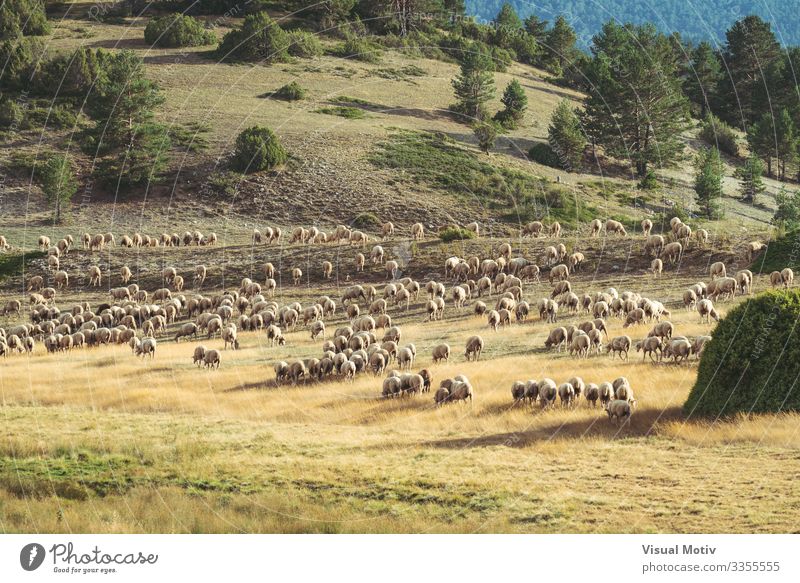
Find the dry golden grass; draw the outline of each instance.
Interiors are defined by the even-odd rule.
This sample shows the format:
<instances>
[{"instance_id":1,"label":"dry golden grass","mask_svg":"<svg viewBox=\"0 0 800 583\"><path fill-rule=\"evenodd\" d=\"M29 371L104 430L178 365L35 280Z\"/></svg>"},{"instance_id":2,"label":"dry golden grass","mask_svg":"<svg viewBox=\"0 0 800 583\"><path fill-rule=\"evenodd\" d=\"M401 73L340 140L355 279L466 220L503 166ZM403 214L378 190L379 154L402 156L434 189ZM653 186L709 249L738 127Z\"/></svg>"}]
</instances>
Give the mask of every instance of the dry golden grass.
<instances>
[{"instance_id":1,"label":"dry golden grass","mask_svg":"<svg viewBox=\"0 0 800 583\"><path fill-rule=\"evenodd\" d=\"M271 365L276 360L318 354L319 342L311 342L304 330L288 334L288 347L269 348L258 334L244 333L242 351L225 351L220 371L196 370L189 359L196 342L159 344L156 360L141 362L124 347L106 347L56 355L7 358L0 369L2 408L0 527L7 531L208 532L785 532L796 529L799 493L797 415L775 415L713 423L684 419L679 410L695 378L695 365L644 364L634 354L627 363L602 355L581 361L540 348L549 327L537 321L492 334L479 319L450 310L444 323L421 324L417 313L402 322L404 340L416 343L420 355L415 368L432 367L435 382L458 373L467 374L477 389L474 404L434 408L430 395L386 401L378 398L381 379L365 374L354 381L275 387ZM583 401L576 409L543 411L510 406L511 381L549 376L559 383L576 374L594 382L627 376L640 403L630 424L619 429ZM460 347L478 329L488 344L480 363L464 363ZM680 333L692 335L709 331L693 314L676 312L672 319ZM430 348L444 339L456 353L449 364L430 366ZM643 326L630 332L635 338L647 333ZM610 334L620 333L621 325L614 321ZM202 342L217 348L219 339Z\"/></svg>"}]
</instances>

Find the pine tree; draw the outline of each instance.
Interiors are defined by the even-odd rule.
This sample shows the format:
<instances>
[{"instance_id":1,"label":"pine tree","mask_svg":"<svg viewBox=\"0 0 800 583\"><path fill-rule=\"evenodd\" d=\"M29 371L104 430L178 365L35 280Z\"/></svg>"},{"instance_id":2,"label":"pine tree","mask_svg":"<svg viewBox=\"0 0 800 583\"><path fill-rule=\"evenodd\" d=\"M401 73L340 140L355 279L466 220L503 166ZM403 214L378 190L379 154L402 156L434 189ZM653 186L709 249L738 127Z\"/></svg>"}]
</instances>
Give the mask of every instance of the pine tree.
<instances>
[{"instance_id":1,"label":"pine tree","mask_svg":"<svg viewBox=\"0 0 800 583\"><path fill-rule=\"evenodd\" d=\"M528 102L526 93L517 79L513 79L505 88L501 101L505 107L495 115L495 119L506 129L515 129L522 120L527 109Z\"/></svg>"},{"instance_id":2,"label":"pine tree","mask_svg":"<svg viewBox=\"0 0 800 583\"><path fill-rule=\"evenodd\" d=\"M537 42L542 42L546 39L547 29L549 22L541 19L535 15L531 15L525 19L524 26L527 32L537 40Z\"/></svg>"},{"instance_id":3,"label":"pine tree","mask_svg":"<svg viewBox=\"0 0 800 583\"><path fill-rule=\"evenodd\" d=\"M678 72L678 60L671 40L657 31L653 25L618 25L612 21L604 25L603 29L593 40L593 57L585 69L591 85L582 116L585 130L594 145L602 145L608 154L618 158L630 160L640 178L647 175L649 165L654 164L664 167L672 165L679 159L684 145L680 137L688 122L688 101L683 94Z\"/></svg>"},{"instance_id":4,"label":"pine tree","mask_svg":"<svg viewBox=\"0 0 800 583\"><path fill-rule=\"evenodd\" d=\"M766 190L762 179L764 168L762 161L755 155L751 155L747 160L744 165L737 169L735 175L740 180L740 186L739 190L743 200L746 202L755 203L757 198Z\"/></svg>"},{"instance_id":5,"label":"pine tree","mask_svg":"<svg viewBox=\"0 0 800 583\"><path fill-rule=\"evenodd\" d=\"M494 22L496 28L504 28L512 31L516 31L523 28L523 23L514 8L506 1L502 6L495 19Z\"/></svg>"},{"instance_id":6,"label":"pine tree","mask_svg":"<svg viewBox=\"0 0 800 583\"><path fill-rule=\"evenodd\" d=\"M704 118L709 110L715 110L717 106L717 97L716 93L719 83L722 78L722 71L719 58L708 42L703 41L691 52L691 64L684 85L685 93L692 103L700 108L699 117Z\"/></svg>"},{"instance_id":7,"label":"pine tree","mask_svg":"<svg viewBox=\"0 0 800 583\"><path fill-rule=\"evenodd\" d=\"M578 116L566 98L560 102L552 116L548 131L548 141L552 150L557 154L563 168L569 171L573 171L580 167L586 142Z\"/></svg>"},{"instance_id":8,"label":"pine tree","mask_svg":"<svg viewBox=\"0 0 800 583\"><path fill-rule=\"evenodd\" d=\"M723 215L721 204L723 193L723 167L720 154L715 146L702 152L698 156L696 162L696 171L694 187L696 194L697 203L705 217L709 219L721 219Z\"/></svg>"},{"instance_id":9,"label":"pine tree","mask_svg":"<svg viewBox=\"0 0 800 583\"><path fill-rule=\"evenodd\" d=\"M487 114L485 104L495 97L495 87L493 73L494 66L491 55L478 45L474 43L463 52L460 73L452 82L458 102L453 106L454 110L473 120L484 120Z\"/></svg>"},{"instance_id":10,"label":"pine tree","mask_svg":"<svg viewBox=\"0 0 800 583\"><path fill-rule=\"evenodd\" d=\"M54 222L61 223L64 213L64 208L68 205L78 186L73 165L68 155L56 155L52 156L46 161L38 172L44 194L54 213Z\"/></svg>"},{"instance_id":11,"label":"pine tree","mask_svg":"<svg viewBox=\"0 0 800 583\"><path fill-rule=\"evenodd\" d=\"M775 123L776 157L778 161L778 165L779 179L782 181L786 179L786 165L794 162L797 156L797 135L793 120L787 109L783 108L776 116Z\"/></svg>"},{"instance_id":12,"label":"pine tree","mask_svg":"<svg viewBox=\"0 0 800 583\"><path fill-rule=\"evenodd\" d=\"M719 91L722 102L719 114L735 125L740 125L744 121L745 126L755 122L759 118L765 103L764 86L769 85L766 73L781 56L780 46L769 24L757 16L751 15L736 22L726 33L727 43L723 52L723 58L728 67L728 73L721 78ZM769 89L769 95L778 93Z\"/></svg>"},{"instance_id":13,"label":"pine tree","mask_svg":"<svg viewBox=\"0 0 800 583\"><path fill-rule=\"evenodd\" d=\"M544 61L545 66L556 75L562 75L566 67L575 57L577 50L575 45L577 38L577 34L564 17L560 15L555 21L553 27L547 34L544 42L547 55Z\"/></svg>"}]
</instances>

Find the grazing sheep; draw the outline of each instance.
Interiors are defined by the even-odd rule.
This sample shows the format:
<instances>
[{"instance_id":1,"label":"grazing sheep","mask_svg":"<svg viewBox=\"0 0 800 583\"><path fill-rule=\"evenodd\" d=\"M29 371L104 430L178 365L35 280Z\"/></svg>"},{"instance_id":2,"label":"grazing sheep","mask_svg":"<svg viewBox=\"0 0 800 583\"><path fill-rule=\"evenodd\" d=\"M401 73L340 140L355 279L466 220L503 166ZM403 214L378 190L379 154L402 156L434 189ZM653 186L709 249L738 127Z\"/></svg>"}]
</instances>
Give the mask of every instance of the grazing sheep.
<instances>
[{"instance_id":1,"label":"grazing sheep","mask_svg":"<svg viewBox=\"0 0 800 583\"><path fill-rule=\"evenodd\" d=\"M575 400L575 390L572 384L567 382L568 383L562 383L558 388L558 394L561 401L562 407L573 407Z\"/></svg>"},{"instance_id":2,"label":"grazing sheep","mask_svg":"<svg viewBox=\"0 0 800 583\"><path fill-rule=\"evenodd\" d=\"M662 255L667 258L671 265L675 264L681 257L683 251L683 247L681 243L676 241L668 244L664 246L662 251Z\"/></svg>"},{"instance_id":3,"label":"grazing sheep","mask_svg":"<svg viewBox=\"0 0 800 583\"><path fill-rule=\"evenodd\" d=\"M587 358L589 350L591 346L591 341L589 337L586 333L581 331L573 336L569 348L570 354L575 356L578 358Z\"/></svg>"},{"instance_id":4,"label":"grazing sheep","mask_svg":"<svg viewBox=\"0 0 800 583\"><path fill-rule=\"evenodd\" d=\"M662 357L667 358L672 357L674 363L678 363L682 360L687 361L692 351L692 344L684 337L673 337L662 351Z\"/></svg>"},{"instance_id":5,"label":"grazing sheep","mask_svg":"<svg viewBox=\"0 0 800 583\"><path fill-rule=\"evenodd\" d=\"M703 229L698 229L694 234L694 235L699 247L704 248L708 242L709 238L709 234L707 230Z\"/></svg>"},{"instance_id":6,"label":"grazing sheep","mask_svg":"<svg viewBox=\"0 0 800 583\"><path fill-rule=\"evenodd\" d=\"M787 267L782 270L781 274L784 287L788 289L788 288L792 286L793 282L794 274L792 269Z\"/></svg>"},{"instance_id":7,"label":"grazing sheep","mask_svg":"<svg viewBox=\"0 0 800 583\"><path fill-rule=\"evenodd\" d=\"M602 221L599 219L593 219L590 224L590 237L598 237L603 225Z\"/></svg>"},{"instance_id":8,"label":"grazing sheep","mask_svg":"<svg viewBox=\"0 0 800 583\"><path fill-rule=\"evenodd\" d=\"M561 348L563 344L567 341L567 329L563 327L559 327L552 330L548 336L545 342L545 347L548 348L555 347L559 353L561 352Z\"/></svg>"},{"instance_id":9,"label":"grazing sheep","mask_svg":"<svg viewBox=\"0 0 800 583\"><path fill-rule=\"evenodd\" d=\"M559 264L554 267L550 270L549 277L549 282L552 284L554 280L561 281L567 280L569 276L569 270L568 266L563 264Z\"/></svg>"},{"instance_id":10,"label":"grazing sheep","mask_svg":"<svg viewBox=\"0 0 800 583\"><path fill-rule=\"evenodd\" d=\"M435 346L432 352L433 362L438 363L444 361L446 362L449 361L450 353L450 346L447 344L441 344L436 346Z\"/></svg>"},{"instance_id":11,"label":"grazing sheep","mask_svg":"<svg viewBox=\"0 0 800 583\"><path fill-rule=\"evenodd\" d=\"M157 344L155 338L149 337L141 340L137 342L135 350L136 355L140 356L143 358L148 355L149 355L152 360L154 358Z\"/></svg>"},{"instance_id":12,"label":"grazing sheep","mask_svg":"<svg viewBox=\"0 0 800 583\"><path fill-rule=\"evenodd\" d=\"M747 248L747 256L748 262L752 262L755 258L758 253L767 248L766 244L759 242L749 242Z\"/></svg>"},{"instance_id":13,"label":"grazing sheep","mask_svg":"<svg viewBox=\"0 0 800 583\"><path fill-rule=\"evenodd\" d=\"M645 242L644 249L646 253L653 257L658 257L663 252L665 245L665 240L663 236L659 235L649 235Z\"/></svg>"},{"instance_id":14,"label":"grazing sheep","mask_svg":"<svg viewBox=\"0 0 800 583\"><path fill-rule=\"evenodd\" d=\"M612 219L608 219L605 224L606 234L609 235L613 234L616 235L627 236L627 232L621 222Z\"/></svg>"},{"instance_id":15,"label":"grazing sheep","mask_svg":"<svg viewBox=\"0 0 800 583\"><path fill-rule=\"evenodd\" d=\"M560 281L555 284L551 293L551 299L554 299L558 297L566 294L572 291L572 287L570 281Z\"/></svg>"},{"instance_id":16,"label":"grazing sheep","mask_svg":"<svg viewBox=\"0 0 800 583\"><path fill-rule=\"evenodd\" d=\"M645 237L649 237L653 227L653 225L652 221L648 219L644 219L641 223L642 232Z\"/></svg>"},{"instance_id":17,"label":"grazing sheep","mask_svg":"<svg viewBox=\"0 0 800 583\"><path fill-rule=\"evenodd\" d=\"M96 287L99 287L101 284L101 269L97 266L91 266L88 271L88 275L89 285Z\"/></svg>"},{"instance_id":18,"label":"grazing sheep","mask_svg":"<svg viewBox=\"0 0 800 583\"><path fill-rule=\"evenodd\" d=\"M737 288L739 292L743 295L747 294L748 295L752 294L752 287L753 275L751 271L747 270L741 270L736 273L735 278L737 284Z\"/></svg>"},{"instance_id":19,"label":"grazing sheep","mask_svg":"<svg viewBox=\"0 0 800 583\"><path fill-rule=\"evenodd\" d=\"M623 328L625 328L643 323L645 320L645 311L641 308L637 308L629 312L623 325Z\"/></svg>"},{"instance_id":20,"label":"grazing sheep","mask_svg":"<svg viewBox=\"0 0 800 583\"><path fill-rule=\"evenodd\" d=\"M716 262L711 265L709 270L710 276L712 281L719 277L726 277L726 268L724 262Z\"/></svg>"},{"instance_id":21,"label":"grazing sheep","mask_svg":"<svg viewBox=\"0 0 800 583\"><path fill-rule=\"evenodd\" d=\"M58 289L67 288L69 284L69 276L66 271L61 270L55 273L53 279Z\"/></svg>"},{"instance_id":22,"label":"grazing sheep","mask_svg":"<svg viewBox=\"0 0 800 583\"><path fill-rule=\"evenodd\" d=\"M603 407L606 407L614 397L614 393L615 393L613 385L609 382L604 382L599 385L598 389L600 402Z\"/></svg>"},{"instance_id":23,"label":"grazing sheep","mask_svg":"<svg viewBox=\"0 0 800 583\"><path fill-rule=\"evenodd\" d=\"M715 321L719 321L719 316L715 309L711 300L709 299L703 299L697 302L697 310L701 318L701 322L710 324L710 320L712 317Z\"/></svg>"},{"instance_id":24,"label":"grazing sheep","mask_svg":"<svg viewBox=\"0 0 800 583\"><path fill-rule=\"evenodd\" d=\"M204 363L204 359L207 351L207 347L200 345L195 348L193 355L193 364L199 365Z\"/></svg>"},{"instance_id":25,"label":"grazing sheep","mask_svg":"<svg viewBox=\"0 0 800 583\"><path fill-rule=\"evenodd\" d=\"M437 407L440 407L450 400L450 393L449 388L441 387L437 389L434 395L434 401Z\"/></svg>"},{"instance_id":26,"label":"grazing sheep","mask_svg":"<svg viewBox=\"0 0 800 583\"><path fill-rule=\"evenodd\" d=\"M621 360L624 354L624 359L627 360L629 351L631 347L631 338L626 335L614 337L606 347L607 352L612 354L612 360L616 354L619 354Z\"/></svg>"},{"instance_id":27,"label":"grazing sheep","mask_svg":"<svg viewBox=\"0 0 800 583\"><path fill-rule=\"evenodd\" d=\"M203 358L203 362L204 368L208 368L219 369L221 362L221 354L218 350L214 349L210 349L205 351Z\"/></svg>"},{"instance_id":28,"label":"grazing sheep","mask_svg":"<svg viewBox=\"0 0 800 583\"><path fill-rule=\"evenodd\" d=\"M122 283L126 285L127 285L130 280L132 276L132 273L130 269L127 265L123 265L121 269L121 275Z\"/></svg>"},{"instance_id":29,"label":"grazing sheep","mask_svg":"<svg viewBox=\"0 0 800 583\"><path fill-rule=\"evenodd\" d=\"M392 222L386 222L382 224L381 230L383 239L385 240L393 235L395 228Z\"/></svg>"},{"instance_id":30,"label":"grazing sheep","mask_svg":"<svg viewBox=\"0 0 800 583\"><path fill-rule=\"evenodd\" d=\"M623 425L630 420L631 414L631 406L629 402L625 400L613 400L607 404L605 408L609 419L617 425L621 421Z\"/></svg>"},{"instance_id":31,"label":"grazing sheep","mask_svg":"<svg viewBox=\"0 0 800 583\"><path fill-rule=\"evenodd\" d=\"M558 238L561 234L562 228L559 222L555 221L557 222L552 223L549 229L549 233L551 237Z\"/></svg>"},{"instance_id":32,"label":"grazing sheep","mask_svg":"<svg viewBox=\"0 0 800 583\"><path fill-rule=\"evenodd\" d=\"M690 310L694 308L698 300L697 294L691 289L686 289L683 294L683 302L686 309Z\"/></svg>"},{"instance_id":33,"label":"grazing sheep","mask_svg":"<svg viewBox=\"0 0 800 583\"><path fill-rule=\"evenodd\" d=\"M197 286L201 286L204 282L206 278L207 274L207 270L204 265L200 265L195 268L194 281Z\"/></svg>"},{"instance_id":34,"label":"grazing sheep","mask_svg":"<svg viewBox=\"0 0 800 583\"><path fill-rule=\"evenodd\" d=\"M294 285L298 285L301 283L302 275L302 270L296 267L291 270L292 280Z\"/></svg>"},{"instance_id":35,"label":"grazing sheep","mask_svg":"<svg viewBox=\"0 0 800 583\"><path fill-rule=\"evenodd\" d=\"M654 277L660 277L663 271L663 263L660 258L656 258L651 262L651 266L650 271L653 273Z\"/></svg>"},{"instance_id":36,"label":"grazing sheep","mask_svg":"<svg viewBox=\"0 0 800 583\"><path fill-rule=\"evenodd\" d=\"M585 392L585 397L587 401L592 407L596 407L600 394L599 385L592 383L586 385Z\"/></svg>"},{"instance_id":37,"label":"grazing sheep","mask_svg":"<svg viewBox=\"0 0 800 583\"><path fill-rule=\"evenodd\" d=\"M424 226L420 223L414 223L411 228L412 236L413 240L420 240L420 241L424 239Z\"/></svg>"},{"instance_id":38,"label":"grazing sheep","mask_svg":"<svg viewBox=\"0 0 800 583\"><path fill-rule=\"evenodd\" d=\"M542 409L546 409L555 403L556 398L558 391L556 384L552 379L544 378L537 384L538 390L538 396Z\"/></svg>"},{"instance_id":39,"label":"grazing sheep","mask_svg":"<svg viewBox=\"0 0 800 583\"><path fill-rule=\"evenodd\" d=\"M478 361L481 353L484 347L484 340L479 336L472 336L467 340L465 348L465 356L467 361L473 360L474 361Z\"/></svg>"}]
</instances>

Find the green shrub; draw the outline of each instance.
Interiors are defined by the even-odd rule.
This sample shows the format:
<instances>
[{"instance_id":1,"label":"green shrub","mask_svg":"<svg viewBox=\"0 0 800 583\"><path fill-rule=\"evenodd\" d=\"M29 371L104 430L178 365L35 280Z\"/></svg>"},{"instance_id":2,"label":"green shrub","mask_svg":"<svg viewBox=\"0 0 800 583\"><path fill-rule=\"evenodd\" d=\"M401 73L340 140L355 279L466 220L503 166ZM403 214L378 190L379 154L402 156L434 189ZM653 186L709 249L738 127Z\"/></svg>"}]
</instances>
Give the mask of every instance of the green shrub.
<instances>
[{"instance_id":1,"label":"green shrub","mask_svg":"<svg viewBox=\"0 0 800 583\"><path fill-rule=\"evenodd\" d=\"M382 223L374 213L361 213L352 221L351 226L360 229L377 229L381 227Z\"/></svg>"},{"instance_id":2,"label":"green shrub","mask_svg":"<svg viewBox=\"0 0 800 583\"><path fill-rule=\"evenodd\" d=\"M226 60L257 61L268 63L285 61L289 59L289 51L290 37L271 17L264 12L259 12L246 17L240 29L232 30L225 35L216 52L218 58Z\"/></svg>"},{"instance_id":3,"label":"green shrub","mask_svg":"<svg viewBox=\"0 0 800 583\"><path fill-rule=\"evenodd\" d=\"M281 87L273 93L268 95L274 98L289 101L295 101L304 99L308 92L295 81L293 81Z\"/></svg>"},{"instance_id":4,"label":"green shrub","mask_svg":"<svg viewBox=\"0 0 800 583\"><path fill-rule=\"evenodd\" d=\"M547 143L541 142L531 147L528 153L529 159L540 164L551 167L560 169L563 167L560 159L556 152Z\"/></svg>"},{"instance_id":5,"label":"green shrub","mask_svg":"<svg viewBox=\"0 0 800 583\"><path fill-rule=\"evenodd\" d=\"M639 189L644 190L655 190L659 188L659 184L657 176L653 170L648 170L644 177L640 181L637 185Z\"/></svg>"},{"instance_id":6,"label":"green shrub","mask_svg":"<svg viewBox=\"0 0 800 583\"><path fill-rule=\"evenodd\" d=\"M201 46L214 43L217 39L212 32L205 29L203 23L190 16L175 14L171 14L151 19L144 30L144 38L149 45L171 48Z\"/></svg>"},{"instance_id":7,"label":"green shrub","mask_svg":"<svg viewBox=\"0 0 800 583\"><path fill-rule=\"evenodd\" d=\"M366 113L360 108L341 106L336 106L334 107L327 107L314 110L315 113L338 116L348 119L362 119L366 117Z\"/></svg>"},{"instance_id":8,"label":"green shrub","mask_svg":"<svg viewBox=\"0 0 800 583\"><path fill-rule=\"evenodd\" d=\"M282 164L286 161L287 155L278 138L271 129L257 126L253 126L242 131L237 138L235 149L231 163L234 169L243 172L256 172L273 168Z\"/></svg>"},{"instance_id":9,"label":"green shrub","mask_svg":"<svg viewBox=\"0 0 800 583\"><path fill-rule=\"evenodd\" d=\"M30 109L27 113L30 125L40 127L47 127L53 129L69 129L74 128L77 124L77 116L73 109L65 105L57 105L51 108L38 107Z\"/></svg>"},{"instance_id":10,"label":"green shrub","mask_svg":"<svg viewBox=\"0 0 800 583\"><path fill-rule=\"evenodd\" d=\"M697 380L684 407L686 414L719 417L737 413L795 411L800 409L800 391L797 386L797 364L800 360L800 329L795 325L800 318L800 294L796 291L770 291L749 299L732 309L720 322L714 331L713 338L705 347L698 369Z\"/></svg>"},{"instance_id":11,"label":"green shrub","mask_svg":"<svg viewBox=\"0 0 800 583\"><path fill-rule=\"evenodd\" d=\"M739 147L737 137L734 129L723 121L717 118L712 114L708 114L703 121L699 136L703 141L712 146L717 146L720 151L735 157L739 155Z\"/></svg>"},{"instance_id":12,"label":"green shrub","mask_svg":"<svg viewBox=\"0 0 800 583\"><path fill-rule=\"evenodd\" d=\"M45 10L45 3L41 0L3 0L0 4L0 41L7 39L14 39L23 35L44 35L50 33L50 27L47 21Z\"/></svg>"},{"instance_id":13,"label":"green shrub","mask_svg":"<svg viewBox=\"0 0 800 583\"><path fill-rule=\"evenodd\" d=\"M473 239L476 234L472 231L461 227L451 226L440 231L439 236L440 240L444 242L449 242L459 240Z\"/></svg>"},{"instance_id":14,"label":"green shrub","mask_svg":"<svg viewBox=\"0 0 800 583\"><path fill-rule=\"evenodd\" d=\"M323 48L317 36L307 31L297 30L288 32L290 43L288 49L290 55L302 58L310 58L319 56L323 54Z\"/></svg>"},{"instance_id":15,"label":"green shrub","mask_svg":"<svg viewBox=\"0 0 800 583\"><path fill-rule=\"evenodd\" d=\"M342 58L357 60L370 63L377 63L380 61L381 53L379 46L367 39L362 37L350 36L333 49L333 54Z\"/></svg>"},{"instance_id":16,"label":"green shrub","mask_svg":"<svg viewBox=\"0 0 800 583\"><path fill-rule=\"evenodd\" d=\"M21 109L15 101L5 96L0 96L0 129L7 129L18 126L18 124L22 121L23 115Z\"/></svg>"}]
</instances>

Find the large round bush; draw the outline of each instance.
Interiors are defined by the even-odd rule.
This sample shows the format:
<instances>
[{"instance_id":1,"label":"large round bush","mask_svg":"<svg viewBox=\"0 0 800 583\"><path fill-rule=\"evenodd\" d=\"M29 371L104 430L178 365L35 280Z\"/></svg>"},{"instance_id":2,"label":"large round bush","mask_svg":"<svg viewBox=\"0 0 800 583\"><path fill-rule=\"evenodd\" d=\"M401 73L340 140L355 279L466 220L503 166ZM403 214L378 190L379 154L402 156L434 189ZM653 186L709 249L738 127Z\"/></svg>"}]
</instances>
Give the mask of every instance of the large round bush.
<instances>
[{"instance_id":1,"label":"large round bush","mask_svg":"<svg viewBox=\"0 0 800 583\"><path fill-rule=\"evenodd\" d=\"M793 291L771 291L749 299L730 311L719 323L713 333L713 338L706 346L699 365L697 380L684 407L686 413L692 415L725 416L740 412L774 412L800 409L800 293Z\"/></svg>"},{"instance_id":2,"label":"large round bush","mask_svg":"<svg viewBox=\"0 0 800 583\"><path fill-rule=\"evenodd\" d=\"M201 46L214 43L216 38L211 31L206 30L201 22L190 16L172 14L151 19L145 28L144 37L148 44L167 48Z\"/></svg>"},{"instance_id":3,"label":"large round bush","mask_svg":"<svg viewBox=\"0 0 800 583\"><path fill-rule=\"evenodd\" d=\"M287 158L287 154L273 131L268 128L255 126L244 130L237 136L235 151L231 163L234 169L243 172L254 172L271 169L285 162Z\"/></svg>"}]
</instances>

